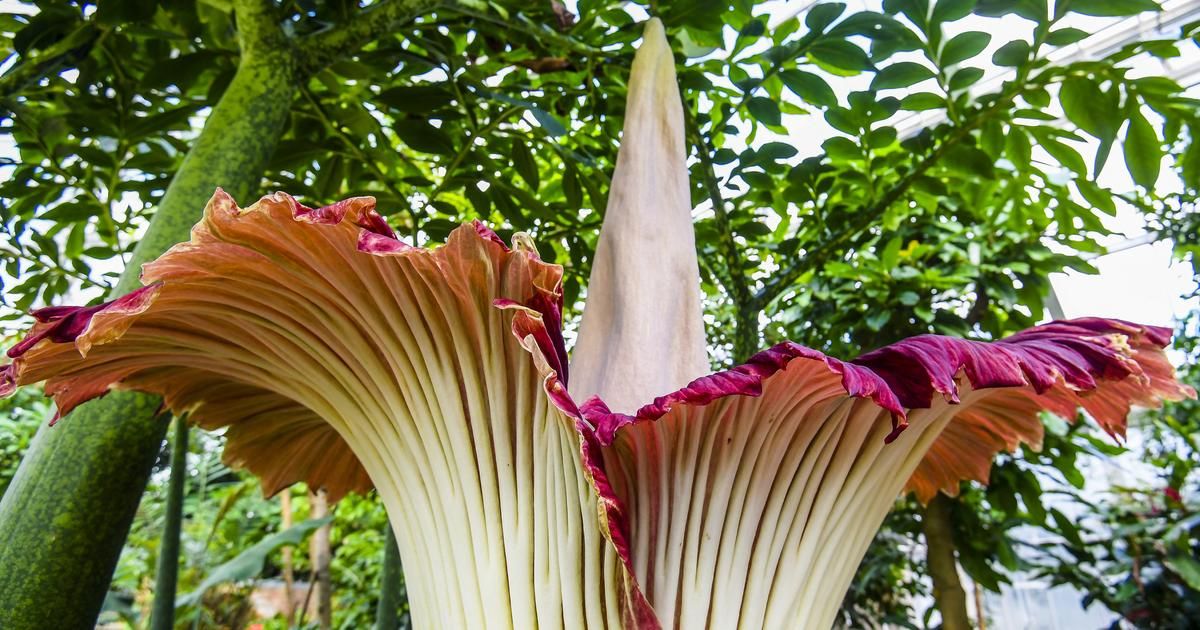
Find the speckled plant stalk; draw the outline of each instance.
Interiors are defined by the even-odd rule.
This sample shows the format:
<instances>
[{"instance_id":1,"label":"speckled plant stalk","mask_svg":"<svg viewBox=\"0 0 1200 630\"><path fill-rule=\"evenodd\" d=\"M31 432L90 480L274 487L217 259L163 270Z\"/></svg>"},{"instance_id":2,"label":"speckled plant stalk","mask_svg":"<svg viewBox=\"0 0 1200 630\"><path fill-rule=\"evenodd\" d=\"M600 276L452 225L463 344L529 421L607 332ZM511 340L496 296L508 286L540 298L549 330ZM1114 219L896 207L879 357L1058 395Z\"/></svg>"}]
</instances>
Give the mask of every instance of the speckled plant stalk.
<instances>
[{"instance_id":1,"label":"speckled plant stalk","mask_svg":"<svg viewBox=\"0 0 1200 630\"><path fill-rule=\"evenodd\" d=\"M259 474L268 493L301 481L337 496L374 487L387 507L407 575L415 628L828 628L872 536L899 493L912 491L924 502L968 479L985 480L994 454L1041 441L1043 409L1072 419L1080 406L1110 434L1121 435L1131 403L1150 406L1195 393L1177 383L1163 352L1170 331L1113 320L1084 319L1046 324L991 344L923 334L845 362L787 341L759 353L738 367L705 376L695 248L689 218L682 122L671 54L661 23L649 21L631 75L626 125L576 355L578 381L570 381L562 324L561 267L541 261L529 236L514 234L511 247L478 221L456 229L445 245L429 251L400 241L365 197L313 209L280 192L244 208L218 190L189 240L145 267L143 287L103 306L42 308L30 333L8 352L14 362L0 370L0 390L41 381L63 413L114 388L159 393L167 407L206 429L226 428L226 461Z\"/></svg>"}]
</instances>

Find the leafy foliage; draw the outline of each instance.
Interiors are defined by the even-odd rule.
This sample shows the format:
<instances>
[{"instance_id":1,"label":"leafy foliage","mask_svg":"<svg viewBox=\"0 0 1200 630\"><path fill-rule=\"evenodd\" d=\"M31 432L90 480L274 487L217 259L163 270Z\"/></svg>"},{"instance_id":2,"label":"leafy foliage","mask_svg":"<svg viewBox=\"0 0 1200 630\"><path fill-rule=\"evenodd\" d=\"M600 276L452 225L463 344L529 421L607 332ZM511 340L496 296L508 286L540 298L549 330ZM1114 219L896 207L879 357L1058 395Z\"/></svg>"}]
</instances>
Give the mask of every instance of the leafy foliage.
<instances>
[{"instance_id":1,"label":"leafy foliage","mask_svg":"<svg viewBox=\"0 0 1200 630\"><path fill-rule=\"evenodd\" d=\"M268 536L243 551L229 561L211 570L195 589L177 598L176 607L183 607L197 604L211 588L222 583L248 580L257 577L263 570L268 556L282 546L299 544L311 531L331 522L332 516L316 519L310 519L284 530Z\"/></svg>"},{"instance_id":2,"label":"leafy foliage","mask_svg":"<svg viewBox=\"0 0 1200 630\"><path fill-rule=\"evenodd\" d=\"M47 420L52 414L48 401L40 396L39 392L28 390L21 390L12 398L0 400L0 497L6 491L16 472L21 456L28 447L39 426Z\"/></svg>"},{"instance_id":3,"label":"leafy foliage","mask_svg":"<svg viewBox=\"0 0 1200 630\"><path fill-rule=\"evenodd\" d=\"M1104 501L1088 502L1083 506L1091 518L1080 527L1065 520L1057 523L1062 540L1040 550L1034 562L1040 573L1056 583L1072 584L1087 594L1085 603L1098 602L1119 615L1133 627L1156 629L1186 628L1195 622L1200 598L1200 443L1200 404L1188 400L1144 416L1143 434L1147 442L1142 459L1160 473L1154 480L1127 487L1116 487ZM1190 358L1183 369L1185 381L1200 385L1200 372L1195 361L1200 350L1195 337L1200 320L1194 314L1183 326L1176 346Z\"/></svg>"}]
</instances>

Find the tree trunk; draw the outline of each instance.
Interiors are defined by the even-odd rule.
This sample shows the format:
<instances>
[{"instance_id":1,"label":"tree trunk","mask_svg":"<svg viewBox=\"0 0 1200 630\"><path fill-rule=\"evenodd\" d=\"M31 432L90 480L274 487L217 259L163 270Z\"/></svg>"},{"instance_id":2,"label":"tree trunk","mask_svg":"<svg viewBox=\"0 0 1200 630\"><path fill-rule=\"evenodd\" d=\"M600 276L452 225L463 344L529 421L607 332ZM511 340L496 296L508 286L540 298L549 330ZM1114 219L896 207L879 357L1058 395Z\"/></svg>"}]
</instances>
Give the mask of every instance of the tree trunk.
<instances>
[{"instance_id":1,"label":"tree trunk","mask_svg":"<svg viewBox=\"0 0 1200 630\"><path fill-rule=\"evenodd\" d=\"M43 427L36 435L0 505L0 628L16 630L38 630L44 628L84 629L93 627L108 587L117 560L166 431L167 422L155 416L160 403L151 397L123 392L111 394L97 404L86 405L53 428Z\"/></svg>"},{"instance_id":2,"label":"tree trunk","mask_svg":"<svg viewBox=\"0 0 1200 630\"><path fill-rule=\"evenodd\" d=\"M974 582L973 587L976 616L976 622L979 630L987 630L987 617L985 609L984 596L983 590L978 582Z\"/></svg>"},{"instance_id":3,"label":"tree trunk","mask_svg":"<svg viewBox=\"0 0 1200 630\"><path fill-rule=\"evenodd\" d=\"M394 531L390 525L385 530L384 556L380 587L380 598L377 608L375 630L397 630L399 623L398 613L401 602L402 565Z\"/></svg>"},{"instance_id":4,"label":"tree trunk","mask_svg":"<svg viewBox=\"0 0 1200 630\"><path fill-rule=\"evenodd\" d=\"M115 392L79 408L55 427L43 427L33 441L0 505L0 628L8 630L93 628L129 528L166 431L167 423L156 416L161 401L153 397L127 392ZM234 77L167 190L156 215L113 293L121 293L137 286L141 266L177 242L186 240L208 199L219 185L241 200L257 192L263 174L286 121L295 90L294 63L289 49L244 54Z\"/></svg>"},{"instance_id":5,"label":"tree trunk","mask_svg":"<svg viewBox=\"0 0 1200 630\"><path fill-rule=\"evenodd\" d=\"M330 571L331 555L331 524L326 524L317 529L312 535L309 548L310 562L313 573L311 588L314 592L317 609L317 618L320 630L330 630L332 626L332 587ZM312 519L321 518L330 514L325 490L310 491L309 497L311 506L310 515Z\"/></svg>"},{"instance_id":6,"label":"tree trunk","mask_svg":"<svg viewBox=\"0 0 1200 630\"><path fill-rule=\"evenodd\" d=\"M174 626L175 603L180 555L180 541L187 472L188 426L184 418L176 417L174 421L175 429L170 462L170 476L165 508L165 523L158 557L151 624L151 630L171 630Z\"/></svg>"},{"instance_id":7,"label":"tree trunk","mask_svg":"<svg viewBox=\"0 0 1200 630\"><path fill-rule=\"evenodd\" d=\"M295 596L294 581L293 548L288 544L281 549L282 559L282 571L285 587L285 604L284 615L288 629L293 626L295 609L294 600ZM291 528L293 521L291 495L291 488L287 488L280 494L281 508L281 524L280 531L285 531Z\"/></svg>"},{"instance_id":8,"label":"tree trunk","mask_svg":"<svg viewBox=\"0 0 1200 630\"><path fill-rule=\"evenodd\" d=\"M936 607L942 615L942 630L969 630L971 625L967 611L966 593L962 586L957 567L951 513L954 499L939 493L925 508L922 521L926 541L928 570L933 584L933 595Z\"/></svg>"}]
</instances>

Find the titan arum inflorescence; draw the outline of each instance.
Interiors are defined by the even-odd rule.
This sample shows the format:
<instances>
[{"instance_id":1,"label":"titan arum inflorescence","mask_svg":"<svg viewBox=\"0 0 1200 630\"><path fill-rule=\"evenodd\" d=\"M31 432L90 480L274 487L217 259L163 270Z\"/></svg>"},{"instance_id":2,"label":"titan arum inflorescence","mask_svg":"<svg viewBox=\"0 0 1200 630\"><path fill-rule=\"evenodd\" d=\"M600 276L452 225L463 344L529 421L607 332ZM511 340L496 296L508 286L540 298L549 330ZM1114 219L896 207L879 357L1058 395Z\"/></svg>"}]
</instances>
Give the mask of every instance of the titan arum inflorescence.
<instances>
[{"instance_id":1,"label":"titan arum inflorescence","mask_svg":"<svg viewBox=\"0 0 1200 630\"><path fill-rule=\"evenodd\" d=\"M1080 406L1110 434L1121 435L1129 408L1195 394L1177 383L1162 351L1170 332L1114 320L1088 319L1050 323L992 343L922 335L844 362L792 343L778 344L733 369L708 375L685 158L683 120L671 54L660 23L649 21L630 78L626 125L568 382L568 355L561 332L561 267L541 262L529 238L518 234L510 247L479 222L462 226L432 251L403 243L362 196L314 210L279 192L243 209L218 190L190 238L143 268L144 288L98 307L46 307L0 373L0 391L42 381L62 413L115 387L161 394L168 409L207 429L226 429L226 460L259 474L268 493L301 481L337 496L374 487L385 503L402 552L415 626L427 628L828 628L874 532L899 493L954 493L961 479L985 480L994 454L1041 441L1043 409L1072 419Z\"/></svg>"}]
</instances>

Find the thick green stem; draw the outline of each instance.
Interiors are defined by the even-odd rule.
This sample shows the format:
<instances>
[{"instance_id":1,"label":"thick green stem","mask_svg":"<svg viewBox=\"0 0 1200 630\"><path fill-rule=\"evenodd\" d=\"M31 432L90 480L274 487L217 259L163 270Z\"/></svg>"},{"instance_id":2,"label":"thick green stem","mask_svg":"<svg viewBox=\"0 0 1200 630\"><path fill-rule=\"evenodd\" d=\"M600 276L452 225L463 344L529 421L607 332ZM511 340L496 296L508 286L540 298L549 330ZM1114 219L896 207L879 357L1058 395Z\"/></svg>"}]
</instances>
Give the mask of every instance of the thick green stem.
<instances>
[{"instance_id":1,"label":"thick green stem","mask_svg":"<svg viewBox=\"0 0 1200 630\"><path fill-rule=\"evenodd\" d=\"M400 555L393 528L389 527L385 529L385 543L383 567L380 586L380 598L378 603L375 626L375 630L396 630L399 626L399 610L401 603L401 592L403 575Z\"/></svg>"},{"instance_id":2,"label":"thick green stem","mask_svg":"<svg viewBox=\"0 0 1200 630\"><path fill-rule=\"evenodd\" d=\"M165 522L158 558L151 625L151 630L171 630L174 626L175 599L179 564L180 540L187 472L188 426L184 418L176 418L172 452L170 462L170 476L165 508Z\"/></svg>"},{"instance_id":3,"label":"thick green stem","mask_svg":"<svg viewBox=\"0 0 1200 630\"><path fill-rule=\"evenodd\" d=\"M85 405L53 428L43 427L24 458L12 485L0 505L0 629L93 628L126 536L168 424L154 417L160 403L156 398L130 393L114 393ZM294 64L290 50L261 50L244 55L236 74L170 186L157 213L114 292L121 293L137 286L140 266L186 238L209 197L219 185L243 200L256 192L285 122L295 93Z\"/></svg>"},{"instance_id":4,"label":"thick green stem","mask_svg":"<svg viewBox=\"0 0 1200 630\"><path fill-rule=\"evenodd\" d=\"M922 523L926 540L928 569L933 585L933 595L937 609L942 614L942 630L970 630L971 626L967 610L966 596L957 569L951 512L954 499L939 493L925 508Z\"/></svg>"},{"instance_id":5,"label":"thick green stem","mask_svg":"<svg viewBox=\"0 0 1200 630\"><path fill-rule=\"evenodd\" d=\"M293 60L286 51L245 58L230 85L208 120L202 133L188 154L172 182L154 219L135 249L129 270L120 279L115 292L123 293L138 287L139 268L142 263L152 260L174 244L188 239L191 227L198 221L204 205L219 186L236 199L245 200L258 193L267 163L275 149L296 92Z\"/></svg>"},{"instance_id":6,"label":"thick green stem","mask_svg":"<svg viewBox=\"0 0 1200 630\"><path fill-rule=\"evenodd\" d=\"M161 443L167 424L154 416L159 404L154 397L122 392L111 394L99 403L84 406L55 427L39 430L0 505L0 600L0 629L19 630L92 628L107 591L111 575Z\"/></svg>"},{"instance_id":7,"label":"thick green stem","mask_svg":"<svg viewBox=\"0 0 1200 630\"><path fill-rule=\"evenodd\" d=\"M300 73L306 77L345 55L354 53L368 43L386 35L416 17L443 5L454 6L453 0L382 0L375 3L354 18L336 28L317 32L304 38L298 50Z\"/></svg>"}]
</instances>

